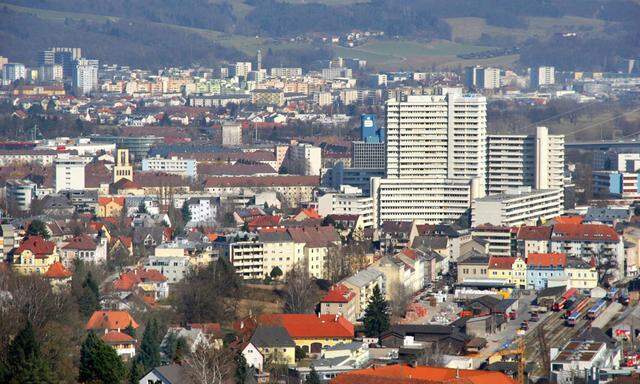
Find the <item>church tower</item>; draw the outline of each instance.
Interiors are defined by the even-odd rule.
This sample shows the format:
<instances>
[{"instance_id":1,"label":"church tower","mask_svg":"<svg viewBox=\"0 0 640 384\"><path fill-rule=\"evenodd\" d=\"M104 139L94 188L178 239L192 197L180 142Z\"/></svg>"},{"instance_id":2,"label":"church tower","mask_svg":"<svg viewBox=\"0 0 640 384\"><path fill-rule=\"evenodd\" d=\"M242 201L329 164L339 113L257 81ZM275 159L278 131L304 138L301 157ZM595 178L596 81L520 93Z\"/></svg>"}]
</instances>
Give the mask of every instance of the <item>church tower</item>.
<instances>
[{"instance_id":1,"label":"church tower","mask_svg":"<svg viewBox=\"0 0 640 384\"><path fill-rule=\"evenodd\" d=\"M116 153L115 161L115 165L113 169L113 183L116 183L122 179L126 179L133 182L133 168L130 163L129 153L128 149L121 148L117 148Z\"/></svg>"}]
</instances>

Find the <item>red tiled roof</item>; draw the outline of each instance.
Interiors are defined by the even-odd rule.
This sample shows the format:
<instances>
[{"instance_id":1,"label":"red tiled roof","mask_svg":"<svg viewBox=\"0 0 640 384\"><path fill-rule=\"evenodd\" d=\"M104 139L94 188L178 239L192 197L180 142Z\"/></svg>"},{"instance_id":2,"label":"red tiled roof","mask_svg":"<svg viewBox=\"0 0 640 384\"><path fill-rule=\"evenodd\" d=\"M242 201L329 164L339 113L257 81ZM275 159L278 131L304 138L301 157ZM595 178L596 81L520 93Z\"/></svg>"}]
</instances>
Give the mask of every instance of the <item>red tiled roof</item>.
<instances>
[{"instance_id":1,"label":"red tiled roof","mask_svg":"<svg viewBox=\"0 0 640 384\"><path fill-rule=\"evenodd\" d=\"M55 242L45 240L42 236L30 236L22 241L20 245L15 252L16 254L20 254L27 250L31 251L35 256L37 258L42 258L53 254L55 247Z\"/></svg>"},{"instance_id":2,"label":"red tiled roof","mask_svg":"<svg viewBox=\"0 0 640 384\"><path fill-rule=\"evenodd\" d=\"M488 268L495 269L502 269L511 270L513 264L516 259L515 257L495 256L490 256L488 267Z\"/></svg>"},{"instance_id":3,"label":"red tiled roof","mask_svg":"<svg viewBox=\"0 0 640 384\"><path fill-rule=\"evenodd\" d=\"M355 297L355 293L348 288L342 284L337 284L332 287L328 292L321 300L321 302L328 303L347 303Z\"/></svg>"},{"instance_id":4,"label":"red tiled roof","mask_svg":"<svg viewBox=\"0 0 640 384\"><path fill-rule=\"evenodd\" d=\"M187 325L192 329L198 329L202 330L205 334L220 337L224 334L222 332L221 325L218 323L191 323Z\"/></svg>"},{"instance_id":5,"label":"red tiled roof","mask_svg":"<svg viewBox=\"0 0 640 384\"><path fill-rule=\"evenodd\" d=\"M197 173L201 176L247 176L263 174L267 174L276 175L277 173L269 164L261 163L247 164L238 162L233 164L201 163L197 165Z\"/></svg>"},{"instance_id":6,"label":"red tiled roof","mask_svg":"<svg viewBox=\"0 0 640 384\"><path fill-rule=\"evenodd\" d=\"M125 198L123 197L99 197L98 200L98 204L102 206L106 205L112 202L114 202L118 205L122 207L124 207L125 203Z\"/></svg>"},{"instance_id":7,"label":"red tiled roof","mask_svg":"<svg viewBox=\"0 0 640 384\"><path fill-rule=\"evenodd\" d=\"M337 338L354 338L354 327L344 316L328 315L302 314L265 314L258 317L258 323L265 325L282 325L293 339Z\"/></svg>"},{"instance_id":8,"label":"red tiled roof","mask_svg":"<svg viewBox=\"0 0 640 384\"><path fill-rule=\"evenodd\" d=\"M282 176L252 176L224 177L212 177L207 179L204 186L206 188L237 187L268 187L291 186L315 186L319 185L319 178L316 176L300 176L284 175Z\"/></svg>"},{"instance_id":9,"label":"red tiled roof","mask_svg":"<svg viewBox=\"0 0 640 384\"><path fill-rule=\"evenodd\" d=\"M168 279L160 272L154 269L136 268L138 269L131 270L121 274L113 283L114 289L120 291L132 291L138 284L146 282L163 282Z\"/></svg>"},{"instance_id":10,"label":"red tiled roof","mask_svg":"<svg viewBox=\"0 0 640 384\"><path fill-rule=\"evenodd\" d=\"M95 311L85 326L87 330L98 330L107 329L111 330L118 329L125 329L130 323L134 329L138 328L138 324L127 311L118 311L110 310L104 311Z\"/></svg>"},{"instance_id":11,"label":"red tiled roof","mask_svg":"<svg viewBox=\"0 0 640 384\"><path fill-rule=\"evenodd\" d=\"M120 332L115 331L111 331L101 336L101 338L104 342L108 344L127 343L135 343L135 339L127 334Z\"/></svg>"},{"instance_id":12,"label":"red tiled roof","mask_svg":"<svg viewBox=\"0 0 640 384\"><path fill-rule=\"evenodd\" d=\"M556 267L560 266L565 267L567 263L567 259L566 254L560 253L530 253L527 257L526 262L528 266L539 267Z\"/></svg>"},{"instance_id":13,"label":"red tiled roof","mask_svg":"<svg viewBox=\"0 0 640 384\"><path fill-rule=\"evenodd\" d=\"M97 244L90 236L86 235L81 235L72 238L69 243L64 246L63 245L63 249L78 250L96 250Z\"/></svg>"},{"instance_id":14,"label":"red tiled roof","mask_svg":"<svg viewBox=\"0 0 640 384\"><path fill-rule=\"evenodd\" d=\"M264 227L270 227L277 226L281 220L281 216L277 215L269 215L265 216L259 216L255 218L248 223L248 227L250 231L254 231L259 228Z\"/></svg>"},{"instance_id":15,"label":"red tiled roof","mask_svg":"<svg viewBox=\"0 0 640 384\"><path fill-rule=\"evenodd\" d=\"M298 217L297 216L303 215L311 219L318 219L322 218L315 209L311 208L303 208L294 216Z\"/></svg>"},{"instance_id":16,"label":"red tiled roof","mask_svg":"<svg viewBox=\"0 0 640 384\"><path fill-rule=\"evenodd\" d=\"M521 226L517 234L517 240L549 240L551 235L552 227L546 226Z\"/></svg>"},{"instance_id":17,"label":"red tiled roof","mask_svg":"<svg viewBox=\"0 0 640 384\"><path fill-rule=\"evenodd\" d=\"M553 226L553 231L551 235L551 240L578 241L605 241L616 242L620 240L620 238L616 231L611 227L603 224L557 224Z\"/></svg>"},{"instance_id":18,"label":"red tiled roof","mask_svg":"<svg viewBox=\"0 0 640 384\"><path fill-rule=\"evenodd\" d=\"M419 256L418 252L416 250L409 248L404 248L400 253L405 256L414 260L416 260Z\"/></svg>"},{"instance_id":19,"label":"red tiled roof","mask_svg":"<svg viewBox=\"0 0 640 384\"><path fill-rule=\"evenodd\" d=\"M54 262L42 276L46 278L59 279L63 279L72 276L72 272L66 269L61 262Z\"/></svg>"},{"instance_id":20,"label":"red tiled roof","mask_svg":"<svg viewBox=\"0 0 640 384\"><path fill-rule=\"evenodd\" d=\"M371 384L516 384L516 381L505 374L500 372L446 368L440 368L424 366L418 366L414 367L402 364L379 367L375 367L347 372L338 375L329 383L334 384L360 384L364 383Z\"/></svg>"},{"instance_id":21,"label":"red tiled roof","mask_svg":"<svg viewBox=\"0 0 640 384\"><path fill-rule=\"evenodd\" d=\"M579 215L575 216L560 216L553 219L556 224L582 224L584 217Z\"/></svg>"}]
</instances>

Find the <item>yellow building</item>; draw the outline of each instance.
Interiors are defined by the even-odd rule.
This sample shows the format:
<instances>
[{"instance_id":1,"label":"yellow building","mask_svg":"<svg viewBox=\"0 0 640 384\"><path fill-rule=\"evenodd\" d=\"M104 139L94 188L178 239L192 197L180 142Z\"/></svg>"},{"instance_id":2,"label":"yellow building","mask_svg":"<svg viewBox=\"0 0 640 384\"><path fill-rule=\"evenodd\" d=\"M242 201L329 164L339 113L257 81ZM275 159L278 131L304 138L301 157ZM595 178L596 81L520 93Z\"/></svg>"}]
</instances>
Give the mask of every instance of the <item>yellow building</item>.
<instances>
[{"instance_id":1,"label":"yellow building","mask_svg":"<svg viewBox=\"0 0 640 384\"><path fill-rule=\"evenodd\" d=\"M490 279L494 279L503 280L510 284L514 284L516 288L526 288L526 278L527 268L526 263L521 257L499 256L491 256L489 260L487 271L487 277Z\"/></svg>"},{"instance_id":2,"label":"yellow building","mask_svg":"<svg viewBox=\"0 0 640 384\"><path fill-rule=\"evenodd\" d=\"M569 287L580 289L591 289L598 286L598 274L595 267L595 262L587 263L582 260L575 258L567 258L567 265L565 269L565 274L569 283Z\"/></svg>"},{"instance_id":3,"label":"yellow building","mask_svg":"<svg viewBox=\"0 0 640 384\"><path fill-rule=\"evenodd\" d=\"M516 286L514 287L519 288L523 289L526 288L526 284L527 268L526 262L520 257L516 257L512 265L512 277L511 282Z\"/></svg>"},{"instance_id":4,"label":"yellow building","mask_svg":"<svg viewBox=\"0 0 640 384\"><path fill-rule=\"evenodd\" d=\"M120 216L125 205L125 197L101 197L98 199L98 203L96 215L99 217L118 217Z\"/></svg>"},{"instance_id":5,"label":"yellow building","mask_svg":"<svg viewBox=\"0 0 640 384\"><path fill-rule=\"evenodd\" d=\"M12 259L12 268L22 274L30 274L32 273L43 274L48 271L52 265L60 260L55 243L46 240L40 236L31 236L22 241L18 248L14 251Z\"/></svg>"},{"instance_id":6,"label":"yellow building","mask_svg":"<svg viewBox=\"0 0 640 384\"><path fill-rule=\"evenodd\" d=\"M265 326L261 325L256 328L249 342L259 351L263 358L265 363L276 364L283 364L291 366L295 366L295 349L296 345L283 326Z\"/></svg>"}]
</instances>

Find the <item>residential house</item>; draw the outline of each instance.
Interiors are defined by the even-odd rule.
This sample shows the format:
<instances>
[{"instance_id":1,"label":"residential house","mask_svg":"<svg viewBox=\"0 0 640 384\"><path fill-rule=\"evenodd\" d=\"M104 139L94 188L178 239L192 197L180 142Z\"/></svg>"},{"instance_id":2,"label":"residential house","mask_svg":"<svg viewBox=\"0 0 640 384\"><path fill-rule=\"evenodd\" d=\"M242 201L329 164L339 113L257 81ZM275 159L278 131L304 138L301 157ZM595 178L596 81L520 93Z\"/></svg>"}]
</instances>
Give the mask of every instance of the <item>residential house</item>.
<instances>
[{"instance_id":1,"label":"residential house","mask_svg":"<svg viewBox=\"0 0 640 384\"><path fill-rule=\"evenodd\" d=\"M357 314L360 314L360 308L357 307L356 293L343 284L338 283L330 288L326 295L320 300L320 314L325 315L338 315L343 316L348 320L353 323L358 319Z\"/></svg>"},{"instance_id":2,"label":"residential house","mask_svg":"<svg viewBox=\"0 0 640 384\"><path fill-rule=\"evenodd\" d=\"M341 343L334 346L323 348L321 358L315 359L311 361L309 366L299 366L296 368L297 378L302 382L306 381L311 373L312 369L316 371L322 382L328 381L342 373L352 371L361 368L370 361L369 347L367 343L355 341L350 343Z\"/></svg>"},{"instance_id":3,"label":"residential house","mask_svg":"<svg viewBox=\"0 0 640 384\"><path fill-rule=\"evenodd\" d=\"M115 349L116 352L125 362L130 360L135 357L136 349L136 339L125 333L116 331L110 331L100 336L103 342Z\"/></svg>"},{"instance_id":4,"label":"residential house","mask_svg":"<svg viewBox=\"0 0 640 384\"><path fill-rule=\"evenodd\" d=\"M192 267L191 259L185 252L185 244L177 243L165 243L157 246L154 251L154 254L149 256L145 264L145 268L149 269L153 269L158 271L167 278L170 284L176 283L182 281L182 280Z\"/></svg>"},{"instance_id":5,"label":"residential house","mask_svg":"<svg viewBox=\"0 0 640 384\"><path fill-rule=\"evenodd\" d=\"M281 228L266 228L258 230L258 236L262 245L262 261L263 265L262 272L263 276L269 275L276 266L282 271L283 276L292 269L294 265L304 260L305 250L305 243L295 242L287 229Z\"/></svg>"},{"instance_id":6,"label":"residential house","mask_svg":"<svg viewBox=\"0 0 640 384\"><path fill-rule=\"evenodd\" d=\"M550 252L549 249L549 240L551 236L552 227L548 226L521 226L518 230L516 237L517 241L517 249L518 255L527 258L530 253L539 253L541 254Z\"/></svg>"},{"instance_id":7,"label":"residential house","mask_svg":"<svg viewBox=\"0 0 640 384\"><path fill-rule=\"evenodd\" d=\"M358 272L352 276L346 278L339 282L339 284L344 286L355 294L354 301L355 311L354 315L357 320L362 318L375 288L377 286L383 294L386 294L387 286L385 274L375 267L369 267Z\"/></svg>"},{"instance_id":8,"label":"residential house","mask_svg":"<svg viewBox=\"0 0 640 384\"><path fill-rule=\"evenodd\" d=\"M56 262L60 261L56 245L51 241L46 240L40 236L30 236L22 240L18 248L12 251L11 263L14 270L21 274L30 274L32 273L43 274Z\"/></svg>"},{"instance_id":9,"label":"residential house","mask_svg":"<svg viewBox=\"0 0 640 384\"><path fill-rule=\"evenodd\" d=\"M190 219L187 225L194 226L215 222L217 211L217 206L214 198L202 198L194 197L189 199L185 203L190 215Z\"/></svg>"},{"instance_id":10,"label":"residential house","mask_svg":"<svg viewBox=\"0 0 640 384\"><path fill-rule=\"evenodd\" d=\"M102 236L98 237L97 241L90 236L83 234L70 239L68 243L61 247L61 251L63 263L68 267L72 266L75 260L79 260L90 263L99 264L105 263L107 259L107 238Z\"/></svg>"},{"instance_id":11,"label":"residential house","mask_svg":"<svg viewBox=\"0 0 640 384\"><path fill-rule=\"evenodd\" d=\"M94 312L87 323L85 329L89 331L93 331L100 334L105 334L109 332L121 332L130 325L136 330L139 326L138 324L127 311L107 310L100 310Z\"/></svg>"},{"instance_id":12,"label":"residential house","mask_svg":"<svg viewBox=\"0 0 640 384\"><path fill-rule=\"evenodd\" d=\"M189 377L186 371L188 369L184 366L179 364L171 364L155 367L139 380L137 384L195 384Z\"/></svg>"},{"instance_id":13,"label":"residential house","mask_svg":"<svg viewBox=\"0 0 640 384\"><path fill-rule=\"evenodd\" d=\"M310 274L317 278L321 278L325 277L325 261L329 252L329 248L340 244L340 239L335 229L331 226L317 226L315 227L294 227L288 229L290 235L294 242L304 244L304 259L308 266Z\"/></svg>"},{"instance_id":14,"label":"residential house","mask_svg":"<svg viewBox=\"0 0 640 384\"><path fill-rule=\"evenodd\" d=\"M136 227L133 231L133 243L140 245L142 245L147 248L152 248L157 246L169 240L164 227Z\"/></svg>"},{"instance_id":15,"label":"residential house","mask_svg":"<svg viewBox=\"0 0 640 384\"><path fill-rule=\"evenodd\" d=\"M595 257L589 264L581 259L571 257L567 259L567 263L565 269L565 275L568 280L567 288L588 289L592 289L598 286L598 273L596 269Z\"/></svg>"},{"instance_id":16,"label":"residential house","mask_svg":"<svg viewBox=\"0 0 640 384\"><path fill-rule=\"evenodd\" d=\"M265 363L276 364L282 364L290 366L295 366L295 350L296 344L283 326L262 325L258 325L248 343L259 351ZM246 352L243 349L243 354Z\"/></svg>"},{"instance_id":17,"label":"residential house","mask_svg":"<svg viewBox=\"0 0 640 384\"><path fill-rule=\"evenodd\" d=\"M134 269L121 273L119 277L113 282L113 287L116 292L132 293L137 291L141 293L145 296L149 295L154 301L167 298L169 294L169 286L167 277L166 277L157 270L138 267Z\"/></svg>"},{"instance_id":18,"label":"residential house","mask_svg":"<svg viewBox=\"0 0 640 384\"><path fill-rule=\"evenodd\" d=\"M527 258L527 276L526 280L528 288L532 288L538 290L549 287L549 280L554 280L562 279L565 275L565 268L567 264L567 255L563 253L530 253Z\"/></svg>"},{"instance_id":19,"label":"residential house","mask_svg":"<svg viewBox=\"0 0 640 384\"><path fill-rule=\"evenodd\" d=\"M473 250L461 256L457 263L457 284L472 283L484 280L487 278L488 265L489 261L489 255Z\"/></svg>"},{"instance_id":20,"label":"residential house","mask_svg":"<svg viewBox=\"0 0 640 384\"><path fill-rule=\"evenodd\" d=\"M510 284L513 284L516 288L520 288L524 289L526 286L527 265L523 259L519 257L501 256L491 256L488 263L487 276L490 279L497 279L505 281Z\"/></svg>"},{"instance_id":21,"label":"residential house","mask_svg":"<svg viewBox=\"0 0 640 384\"><path fill-rule=\"evenodd\" d=\"M70 286L73 273L66 269L61 262L54 262L47 270L42 276L49 282L52 287L53 291L59 291Z\"/></svg>"},{"instance_id":22,"label":"residential house","mask_svg":"<svg viewBox=\"0 0 640 384\"><path fill-rule=\"evenodd\" d=\"M98 197L98 204L96 214L97 217L119 217L122 213L125 207L125 197Z\"/></svg>"}]
</instances>

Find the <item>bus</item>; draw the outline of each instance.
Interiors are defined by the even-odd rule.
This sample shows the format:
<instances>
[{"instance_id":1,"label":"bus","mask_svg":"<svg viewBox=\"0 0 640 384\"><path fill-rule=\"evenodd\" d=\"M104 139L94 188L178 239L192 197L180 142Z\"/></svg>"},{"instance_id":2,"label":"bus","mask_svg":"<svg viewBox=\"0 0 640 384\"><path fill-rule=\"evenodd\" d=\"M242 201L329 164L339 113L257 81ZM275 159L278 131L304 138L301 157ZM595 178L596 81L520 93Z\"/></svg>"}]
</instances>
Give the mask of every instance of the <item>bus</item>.
<instances>
[{"instance_id":1,"label":"bus","mask_svg":"<svg viewBox=\"0 0 640 384\"><path fill-rule=\"evenodd\" d=\"M576 325L581 315L582 314L578 311L574 311L566 318L565 323L567 326L571 326L572 327Z\"/></svg>"},{"instance_id":2,"label":"bus","mask_svg":"<svg viewBox=\"0 0 640 384\"><path fill-rule=\"evenodd\" d=\"M592 320L596 318L605 310L607 302L603 299L604 300L600 300L589 309L587 313L587 318Z\"/></svg>"},{"instance_id":3,"label":"bus","mask_svg":"<svg viewBox=\"0 0 640 384\"><path fill-rule=\"evenodd\" d=\"M573 288L571 288L560 297L557 301L553 303L552 309L557 312L557 311L561 311L564 307L567 301L577 293L577 289Z\"/></svg>"},{"instance_id":4,"label":"bus","mask_svg":"<svg viewBox=\"0 0 640 384\"><path fill-rule=\"evenodd\" d=\"M618 299L620 292L621 291L617 288L614 287L610 289L610 290L607 294L607 300L612 301L614 301Z\"/></svg>"}]
</instances>

